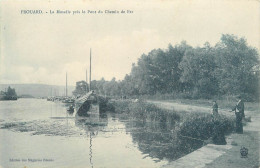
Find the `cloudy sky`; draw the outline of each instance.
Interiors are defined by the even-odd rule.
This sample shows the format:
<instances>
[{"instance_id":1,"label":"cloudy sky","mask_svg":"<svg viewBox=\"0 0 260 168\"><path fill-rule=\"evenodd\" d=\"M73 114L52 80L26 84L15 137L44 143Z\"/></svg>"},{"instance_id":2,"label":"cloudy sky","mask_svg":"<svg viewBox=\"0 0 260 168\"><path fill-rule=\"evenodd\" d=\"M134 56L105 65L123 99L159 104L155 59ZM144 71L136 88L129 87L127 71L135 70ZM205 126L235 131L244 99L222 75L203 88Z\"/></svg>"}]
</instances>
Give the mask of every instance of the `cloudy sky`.
<instances>
[{"instance_id":1,"label":"cloudy sky","mask_svg":"<svg viewBox=\"0 0 260 168\"><path fill-rule=\"evenodd\" d=\"M233 34L247 39L248 44L259 49L260 43L260 2L252 0L227 0L223 1L207 0L176 0L126 1L122 0L100 1L86 0L69 2L65 0L61 1L31 1L27 0L23 1L13 1L1 0L1 31L0 74L0 83L39 83L61 85L65 85L65 74L68 73L69 85L75 85L76 81L85 79L85 73L89 66L89 51L92 47L92 78L98 80L103 77L107 80L111 80L114 76L117 80L122 80L126 74L130 72L132 63L136 62L143 53L147 54L151 50L155 48L167 48L169 43L174 45L179 43L184 39L189 44L193 46L201 46L207 41L213 45L220 40L221 34ZM93 11L103 10L134 11L130 14L50 14L49 10L67 10L74 11L78 10ZM21 10L42 10L44 14L21 14Z\"/></svg>"}]
</instances>

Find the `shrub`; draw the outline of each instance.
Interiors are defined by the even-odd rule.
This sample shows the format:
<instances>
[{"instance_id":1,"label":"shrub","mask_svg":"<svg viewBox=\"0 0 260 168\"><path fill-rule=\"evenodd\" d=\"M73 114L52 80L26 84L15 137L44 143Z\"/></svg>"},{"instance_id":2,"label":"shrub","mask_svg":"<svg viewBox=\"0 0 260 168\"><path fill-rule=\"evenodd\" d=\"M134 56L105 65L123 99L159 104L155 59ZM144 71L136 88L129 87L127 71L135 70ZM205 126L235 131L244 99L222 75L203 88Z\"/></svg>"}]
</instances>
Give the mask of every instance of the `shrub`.
<instances>
[{"instance_id":1,"label":"shrub","mask_svg":"<svg viewBox=\"0 0 260 168\"><path fill-rule=\"evenodd\" d=\"M212 137L213 139L213 143L218 144L226 144L225 140L224 135L230 133L234 130L234 119L221 115L217 116L212 116L214 115L208 114L197 113L191 115L182 121L182 122L176 133L179 140L178 142L181 146L185 146L185 148L181 149L187 152L190 152L197 149L203 145L204 141Z\"/></svg>"}]
</instances>

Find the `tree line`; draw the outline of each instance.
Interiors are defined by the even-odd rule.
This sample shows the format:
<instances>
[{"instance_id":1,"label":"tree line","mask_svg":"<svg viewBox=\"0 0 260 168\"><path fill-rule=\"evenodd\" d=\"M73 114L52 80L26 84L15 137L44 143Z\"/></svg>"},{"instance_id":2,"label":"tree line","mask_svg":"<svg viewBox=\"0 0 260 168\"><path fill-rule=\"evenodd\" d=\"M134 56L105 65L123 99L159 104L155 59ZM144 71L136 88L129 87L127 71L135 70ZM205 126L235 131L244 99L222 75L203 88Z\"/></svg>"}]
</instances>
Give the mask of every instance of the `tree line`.
<instances>
[{"instance_id":1,"label":"tree line","mask_svg":"<svg viewBox=\"0 0 260 168\"><path fill-rule=\"evenodd\" d=\"M184 98L209 98L226 95L243 95L246 99L255 100L259 97L259 54L256 48L254 48L248 45L245 38L239 38L233 35L225 34L215 46L211 46L207 41L202 47L193 47L189 45L184 41L174 46L173 47L170 43L167 49L155 49L146 54L144 54L138 59L137 64L132 63L132 68L130 74L127 74L122 81L118 81L114 78L110 81L105 81L104 78L97 81L95 80L91 82L92 90L96 90L100 94L108 96L126 96L130 97L147 95L168 94L180 95Z\"/></svg>"},{"instance_id":2,"label":"tree line","mask_svg":"<svg viewBox=\"0 0 260 168\"><path fill-rule=\"evenodd\" d=\"M17 95L15 89L10 87L11 86L9 86L6 91L0 91L0 100L17 100Z\"/></svg>"}]
</instances>

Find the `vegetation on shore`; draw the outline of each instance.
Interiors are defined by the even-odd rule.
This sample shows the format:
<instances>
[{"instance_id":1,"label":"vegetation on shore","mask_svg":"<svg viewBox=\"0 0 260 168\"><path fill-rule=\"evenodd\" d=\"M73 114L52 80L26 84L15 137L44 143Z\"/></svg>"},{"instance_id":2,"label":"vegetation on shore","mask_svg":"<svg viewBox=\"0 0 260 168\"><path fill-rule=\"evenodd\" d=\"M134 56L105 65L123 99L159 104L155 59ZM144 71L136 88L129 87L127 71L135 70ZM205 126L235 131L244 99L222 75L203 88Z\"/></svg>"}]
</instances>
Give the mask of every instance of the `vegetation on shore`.
<instances>
[{"instance_id":1,"label":"vegetation on shore","mask_svg":"<svg viewBox=\"0 0 260 168\"><path fill-rule=\"evenodd\" d=\"M126 114L134 120L135 124L130 124L132 128L134 125L135 129L139 128L140 132L131 132L134 140L143 143L138 143L141 150L161 159L166 158L172 160L179 158L201 147L207 143L224 144L226 143L224 136L230 133L234 130L234 118L221 115L217 116L198 112L192 113L188 113L162 109L153 104L142 101L116 100L111 103L115 108L115 113ZM167 146L161 146L161 141L168 144ZM151 143L151 138L153 139L152 144ZM158 149L159 151L153 152Z\"/></svg>"},{"instance_id":2,"label":"vegetation on shore","mask_svg":"<svg viewBox=\"0 0 260 168\"><path fill-rule=\"evenodd\" d=\"M169 45L167 49L155 49L146 54L144 54L139 58L137 63L132 65L132 69L130 73L125 76L124 80L118 82L114 77L110 82L103 79L96 81L91 81L92 89L96 90L99 94L114 97L120 97L124 96L131 97L150 96L158 98L161 96L170 99L182 98L189 99L220 99L224 96L231 97L242 95L246 101L254 101L259 100L259 55L257 50L247 44L246 39L237 37L233 35L225 34L215 46L212 46L206 42L203 47L193 47L184 42L175 46Z\"/></svg>"},{"instance_id":3,"label":"vegetation on shore","mask_svg":"<svg viewBox=\"0 0 260 168\"><path fill-rule=\"evenodd\" d=\"M1 91L0 94L0 100L17 100L17 95L15 89L10 87L10 85L7 89L7 91Z\"/></svg>"}]
</instances>

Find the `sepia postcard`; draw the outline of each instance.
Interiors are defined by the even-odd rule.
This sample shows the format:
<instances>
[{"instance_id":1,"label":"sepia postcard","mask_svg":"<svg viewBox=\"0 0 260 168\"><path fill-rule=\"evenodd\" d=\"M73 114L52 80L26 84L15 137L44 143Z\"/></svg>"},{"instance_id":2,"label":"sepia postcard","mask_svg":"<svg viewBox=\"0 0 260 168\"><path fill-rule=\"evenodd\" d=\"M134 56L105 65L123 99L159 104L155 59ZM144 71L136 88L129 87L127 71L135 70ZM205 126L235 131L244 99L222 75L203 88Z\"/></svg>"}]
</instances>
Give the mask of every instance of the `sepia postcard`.
<instances>
[{"instance_id":1,"label":"sepia postcard","mask_svg":"<svg viewBox=\"0 0 260 168\"><path fill-rule=\"evenodd\" d=\"M130 1L120 0L77 0L73 1L63 0L0 0L0 168L210 168L259 168L260 133L260 0L134 0Z\"/></svg>"}]
</instances>

